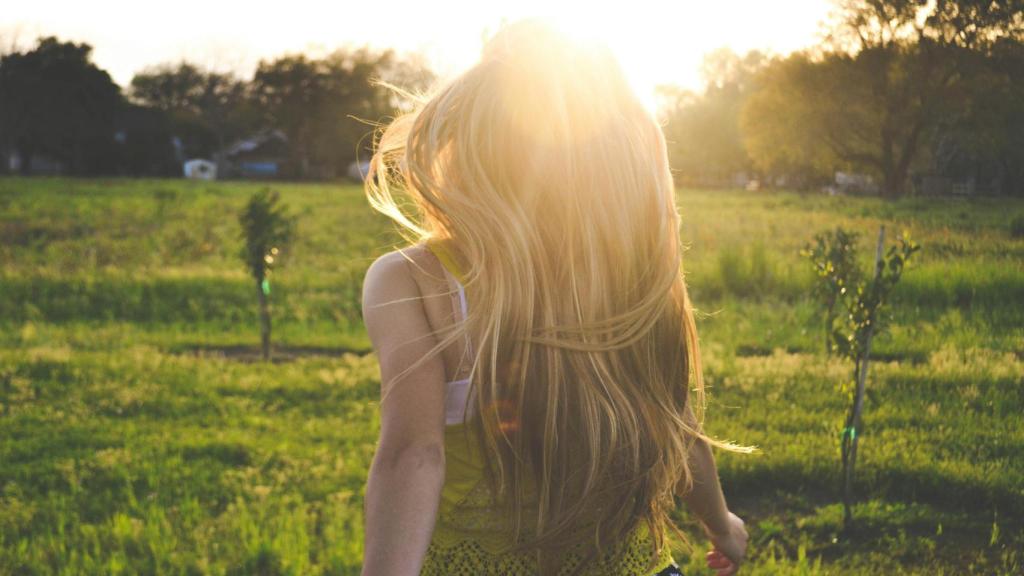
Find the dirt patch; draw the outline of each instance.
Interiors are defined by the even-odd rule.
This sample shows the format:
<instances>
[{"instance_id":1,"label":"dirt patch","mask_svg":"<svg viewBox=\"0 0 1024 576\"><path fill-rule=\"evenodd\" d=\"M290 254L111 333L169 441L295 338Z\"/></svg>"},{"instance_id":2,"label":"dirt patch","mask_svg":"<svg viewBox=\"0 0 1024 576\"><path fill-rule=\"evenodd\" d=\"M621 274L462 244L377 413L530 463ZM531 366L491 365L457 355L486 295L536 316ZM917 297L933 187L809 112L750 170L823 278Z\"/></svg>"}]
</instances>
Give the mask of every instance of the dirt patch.
<instances>
[{"instance_id":1,"label":"dirt patch","mask_svg":"<svg viewBox=\"0 0 1024 576\"><path fill-rule=\"evenodd\" d=\"M198 357L227 359L249 363L263 361L261 348L257 345L223 345L189 344L176 347L173 353L191 355ZM361 356L368 354L371 350L335 347L272 345L270 357L270 361L274 363L289 362L308 357L332 357L337 358L347 354L355 354Z\"/></svg>"},{"instance_id":2,"label":"dirt patch","mask_svg":"<svg viewBox=\"0 0 1024 576\"><path fill-rule=\"evenodd\" d=\"M771 348L759 345L741 344L736 347L735 354L739 357L763 357L772 356L775 352L775 348ZM801 348L793 346L778 347L788 354L793 354L806 353L807 351Z\"/></svg>"},{"instance_id":3,"label":"dirt patch","mask_svg":"<svg viewBox=\"0 0 1024 576\"><path fill-rule=\"evenodd\" d=\"M789 346L774 348L749 344L739 344L735 350L736 357L765 357L772 356L777 348L788 354L803 354L812 352L798 346ZM870 360L884 362L905 362L914 365L919 365L928 362L928 356L925 352L915 351L881 352L873 351Z\"/></svg>"}]
</instances>

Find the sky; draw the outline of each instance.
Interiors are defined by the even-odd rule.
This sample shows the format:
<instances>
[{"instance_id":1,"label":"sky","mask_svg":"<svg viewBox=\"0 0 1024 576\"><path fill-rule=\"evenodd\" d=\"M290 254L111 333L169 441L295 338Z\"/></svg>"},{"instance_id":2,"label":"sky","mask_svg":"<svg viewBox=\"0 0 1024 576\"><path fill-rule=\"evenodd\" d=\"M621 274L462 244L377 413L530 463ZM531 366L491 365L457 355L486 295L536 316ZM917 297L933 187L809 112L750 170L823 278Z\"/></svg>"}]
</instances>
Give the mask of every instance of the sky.
<instances>
[{"instance_id":1,"label":"sky","mask_svg":"<svg viewBox=\"0 0 1024 576\"><path fill-rule=\"evenodd\" d=\"M520 0L513 2L422 0L319 1L315 0L259 1L179 0L175 3L114 0L34 0L30 2L7 2L0 15L0 44L30 47L39 35L92 44L94 62L111 73L116 82L126 87L135 73L150 65L186 60L219 71L233 71L247 77L261 60L288 53L324 54L340 47L368 46L423 53L441 77L453 76L476 61L484 38L503 21L529 16L545 16L571 32L606 42L616 52L636 91L647 102L653 102L656 84L674 84L693 89L701 88L700 65L704 54L726 46L741 54L754 48L782 55L820 42L821 26L833 5L827 0L661 0L632 0L599 6L595 1Z\"/></svg>"}]
</instances>

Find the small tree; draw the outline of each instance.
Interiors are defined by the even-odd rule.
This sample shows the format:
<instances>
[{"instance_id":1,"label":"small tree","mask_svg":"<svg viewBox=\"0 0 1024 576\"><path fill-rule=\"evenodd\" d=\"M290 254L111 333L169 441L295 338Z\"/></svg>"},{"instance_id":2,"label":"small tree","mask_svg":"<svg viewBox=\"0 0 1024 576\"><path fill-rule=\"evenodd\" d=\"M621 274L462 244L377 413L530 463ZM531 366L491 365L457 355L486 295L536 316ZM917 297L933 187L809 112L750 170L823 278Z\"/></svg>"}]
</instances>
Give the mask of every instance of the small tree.
<instances>
[{"instance_id":1,"label":"small tree","mask_svg":"<svg viewBox=\"0 0 1024 576\"><path fill-rule=\"evenodd\" d=\"M271 321L269 311L270 277L273 267L281 258L282 252L292 239L295 226L295 219L279 201L279 193L266 188L252 195L239 217L244 245L241 254L256 284L260 312L262 356L264 360L270 360Z\"/></svg>"},{"instance_id":2,"label":"small tree","mask_svg":"<svg viewBox=\"0 0 1024 576\"><path fill-rule=\"evenodd\" d=\"M905 265L913 253L921 249L905 232L886 253L884 249L885 230L883 225L879 232L873 279L869 281L861 279L851 282L851 278L861 278L855 267L855 246L849 234L838 228L835 232L817 235L816 244L804 249L803 254L811 259L823 287L818 292L824 295L832 320L827 326L830 331L830 350L853 362L853 380L843 388L850 392L850 405L841 436L841 457L843 473L844 530L849 530L852 523L852 479L855 466L871 344L874 335L882 329L880 310L901 277ZM846 313L838 324L832 310L837 301L842 302Z\"/></svg>"},{"instance_id":3,"label":"small tree","mask_svg":"<svg viewBox=\"0 0 1024 576\"><path fill-rule=\"evenodd\" d=\"M837 227L835 231L820 233L815 236L813 242L800 253L811 260L819 282L815 286L816 295L824 304L825 310L824 315L825 351L827 356L831 355L833 346L833 334L837 317L836 305L846 295L847 291L861 281L861 274L856 263L856 244L860 234Z\"/></svg>"}]
</instances>

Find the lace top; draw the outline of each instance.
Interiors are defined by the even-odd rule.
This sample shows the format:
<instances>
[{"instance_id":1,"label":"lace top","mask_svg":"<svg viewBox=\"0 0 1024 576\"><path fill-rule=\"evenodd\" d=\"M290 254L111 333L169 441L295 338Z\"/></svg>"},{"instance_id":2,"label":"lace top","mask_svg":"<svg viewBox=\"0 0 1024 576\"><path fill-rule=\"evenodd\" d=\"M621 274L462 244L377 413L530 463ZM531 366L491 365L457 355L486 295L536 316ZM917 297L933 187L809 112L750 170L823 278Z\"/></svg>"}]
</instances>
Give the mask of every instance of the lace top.
<instances>
[{"instance_id":1,"label":"lace top","mask_svg":"<svg viewBox=\"0 0 1024 576\"><path fill-rule=\"evenodd\" d=\"M501 512L492 508L489 488L483 474L484 464L477 444L465 424L464 408L470 379L448 381L446 401L446 421L445 438L446 472L436 524L421 572L423 576L446 575L450 576L533 575L540 573L535 555L530 553L508 553L504 550L513 540L510 523ZM639 522L634 530L614 547L603 551L597 560L585 567L580 573L589 576L641 576L656 573L673 564L671 553L667 546L658 551L656 564L651 562L654 546L646 522ZM426 246L442 263L447 277L455 284L459 295L459 318L464 319L468 310L461 271L442 242L430 242ZM570 575L579 567L582 557L578 552L569 549L563 553L558 576ZM524 517L529 518L529 511L524 510Z\"/></svg>"}]
</instances>

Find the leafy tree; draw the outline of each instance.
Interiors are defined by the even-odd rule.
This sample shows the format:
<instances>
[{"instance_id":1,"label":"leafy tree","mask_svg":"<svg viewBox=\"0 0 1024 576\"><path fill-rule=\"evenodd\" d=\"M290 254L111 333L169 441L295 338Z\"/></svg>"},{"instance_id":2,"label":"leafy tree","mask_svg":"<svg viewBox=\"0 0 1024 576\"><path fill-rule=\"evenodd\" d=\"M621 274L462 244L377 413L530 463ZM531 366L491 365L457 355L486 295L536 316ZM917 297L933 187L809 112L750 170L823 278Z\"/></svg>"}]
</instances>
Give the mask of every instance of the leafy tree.
<instances>
[{"instance_id":1,"label":"leafy tree","mask_svg":"<svg viewBox=\"0 0 1024 576\"><path fill-rule=\"evenodd\" d=\"M117 170L119 174L136 176L182 176L182 167L172 142L173 136L167 115L162 111L148 106L126 103L118 113L116 122L117 130L115 137L117 152L116 156Z\"/></svg>"},{"instance_id":2,"label":"leafy tree","mask_svg":"<svg viewBox=\"0 0 1024 576\"><path fill-rule=\"evenodd\" d=\"M739 120L740 110L751 89L755 73L766 59L761 53L754 51L742 57L727 49L722 49L708 55L704 60L702 72L706 85L705 92L699 94L669 86L660 87L659 92L662 99L661 119L669 149L670 163L680 174L680 183L715 184L728 184L734 173L751 170L753 166L742 141Z\"/></svg>"},{"instance_id":3,"label":"leafy tree","mask_svg":"<svg viewBox=\"0 0 1024 576\"><path fill-rule=\"evenodd\" d=\"M833 298L842 303L845 312L840 322L831 324L831 349L854 364L852 379L844 388L849 394L851 402L841 436L841 458L843 473L844 526L847 531L852 527L852 482L859 440L862 430L862 411L872 340L883 328L881 310L901 277L908 259L921 248L905 232L888 251L884 252L885 238L883 226L879 233L874 274L871 280L849 281L862 276L853 264L856 260L850 235L840 229L833 233L816 236L815 248L804 249L804 255L810 258L820 281L824 285L818 293L825 296L827 305L833 305L826 299Z\"/></svg>"},{"instance_id":4,"label":"leafy tree","mask_svg":"<svg viewBox=\"0 0 1024 576\"><path fill-rule=\"evenodd\" d=\"M856 243L860 234L837 227L834 231L821 233L815 236L813 243L807 245L800 253L810 259L819 282L815 285L816 295L824 304L825 355L832 355L833 341L838 311L836 307L847 296L847 292L858 285L862 277L856 263Z\"/></svg>"},{"instance_id":5,"label":"leafy tree","mask_svg":"<svg viewBox=\"0 0 1024 576\"><path fill-rule=\"evenodd\" d=\"M920 45L893 45L865 48L854 55L837 52L828 52L815 57L804 54L794 55L778 73L766 77L763 92L752 97L744 126L748 130L750 150L756 161L769 167L786 166L785 161L792 158L805 168L842 168L871 174L881 179L883 193L894 196L904 194L910 168L919 157L928 132L947 111L963 99L955 89L958 78L953 60L938 54L939 49L925 49Z\"/></svg>"},{"instance_id":6,"label":"leafy tree","mask_svg":"<svg viewBox=\"0 0 1024 576\"><path fill-rule=\"evenodd\" d=\"M376 52L364 47L356 50L342 49L317 60L303 55L288 55L260 63L253 80L254 95L266 125L281 128L289 138L291 154L291 171L298 177L331 177L344 171L350 162L356 158L360 145L367 146L364 137L372 131L367 125L395 112L397 104L393 93L370 81L377 78L406 84L403 88L414 89L430 82L434 75L419 60L401 59L391 50Z\"/></svg>"},{"instance_id":7,"label":"leafy tree","mask_svg":"<svg viewBox=\"0 0 1024 576\"><path fill-rule=\"evenodd\" d=\"M1024 0L833 0L839 11L829 37L836 48L855 51L900 44L926 41L938 46L954 46L970 50L985 52L1002 39L1020 40L1024 35Z\"/></svg>"},{"instance_id":8,"label":"leafy tree","mask_svg":"<svg viewBox=\"0 0 1024 576\"><path fill-rule=\"evenodd\" d=\"M927 163L936 174L964 180L974 180L980 187L1005 194L1024 195L1024 43L1009 41L1001 41L994 45L990 54L971 53L970 75L967 83L967 105L950 111L939 120L938 125L928 144Z\"/></svg>"},{"instance_id":9,"label":"leafy tree","mask_svg":"<svg viewBox=\"0 0 1024 576\"><path fill-rule=\"evenodd\" d=\"M263 189L253 194L239 217L244 245L240 254L256 284L261 322L261 346L263 359L270 360L271 323L269 306L270 284L270 277L275 264L279 263L293 237L295 229L295 219L279 201L279 193L269 189Z\"/></svg>"},{"instance_id":10,"label":"leafy tree","mask_svg":"<svg viewBox=\"0 0 1024 576\"><path fill-rule=\"evenodd\" d=\"M186 62L175 64L164 64L146 69L132 77L130 94L133 101L164 111L170 118L172 129L183 141L186 154L191 157L211 157L232 141L245 136L257 127L259 118L251 98L249 83L233 75L205 70Z\"/></svg>"},{"instance_id":11,"label":"leafy tree","mask_svg":"<svg viewBox=\"0 0 1024 576\"><path fill-rule=\"evenodd\" d=\"M926 146L940 121L967 106L976 54L987 54L1002 40L1018 42L1024 36L1021 15L1024 4L1019 0L1003 3L968 0L942 0L931 3L918 0L849 0L838 2L841 16L834 22L829 44L819 51L799 53L766 69L758 92L749 100L743 123L748 149L756 164L763 168L846 168L873 174L881 180L883 193L894 197L905 193L911 168L921 159ZM815 146L826 149L827 156L813 150Z\"/></svg>"},{"instance_id":12,"label":"leafy tree","mask_svg":"<svg viewBox=\"0 0 1024 576\"><path fill-rule=\"evenodd\" d=\"M114 119L123 102L120 90L107 73L91 62L92 47L85 43L63 42L54 37L39 38L35 48L26 52L12 52L0 57L0 149L18 152L23 170L28 171L34 156L47 155L63 163L71 173L84 174L108 171L112 168Z\"/></svg>"},{"instance_id":13,"label":"leafy tree","mask_svg":"<svg viewBox=\"0 0 1024 576\"><path fill-rule=\"evenodd\" d=\"M775 176L790 176L805 185L828 181L838 161L833 151L821 143L824 137L822 127L838 107L822 100L832 97L822 86L816 63L806 53L796 53L786 58L776 58L759 71L753 92L744 103L739 115L739 121L744 145L755 168L764 173Z\"/></svg>"}]
</instances>

